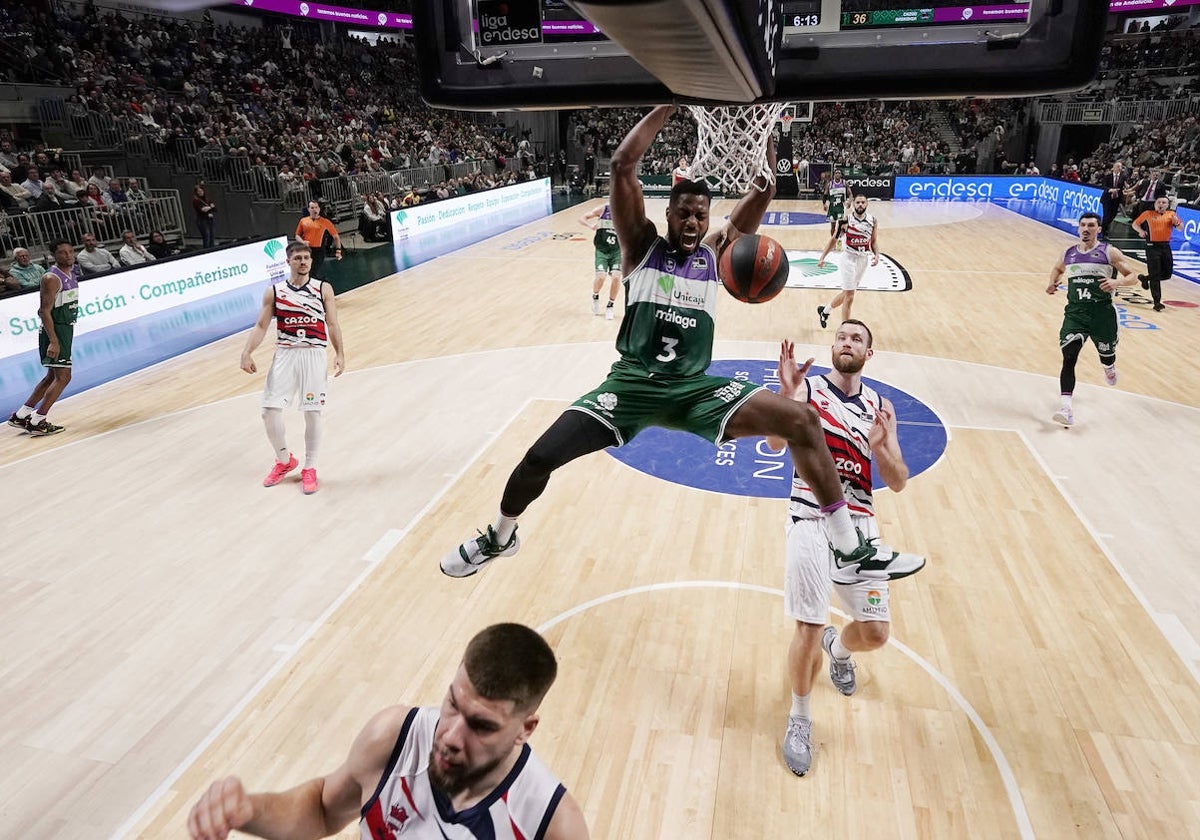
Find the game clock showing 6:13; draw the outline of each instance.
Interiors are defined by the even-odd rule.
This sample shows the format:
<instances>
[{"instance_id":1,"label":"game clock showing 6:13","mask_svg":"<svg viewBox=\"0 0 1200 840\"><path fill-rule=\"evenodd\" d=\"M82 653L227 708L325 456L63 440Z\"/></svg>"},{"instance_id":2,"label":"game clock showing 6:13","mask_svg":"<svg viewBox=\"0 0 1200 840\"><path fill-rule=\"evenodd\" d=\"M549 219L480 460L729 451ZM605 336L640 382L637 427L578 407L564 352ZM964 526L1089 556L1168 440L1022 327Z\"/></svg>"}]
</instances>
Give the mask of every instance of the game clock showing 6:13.
<instances>
[{"instance_id":1,"label":"game clock showing 6:13","mask_svg":"<svg viewBox=\"0 0 1200 840\"><path fill-rule=\"evenodd\" d=\"M784 24L785 28L795 28L818 27L821 23L821 10L822 4L821 0L790 0L783 4Z\"/></svg>"}]
</instances>

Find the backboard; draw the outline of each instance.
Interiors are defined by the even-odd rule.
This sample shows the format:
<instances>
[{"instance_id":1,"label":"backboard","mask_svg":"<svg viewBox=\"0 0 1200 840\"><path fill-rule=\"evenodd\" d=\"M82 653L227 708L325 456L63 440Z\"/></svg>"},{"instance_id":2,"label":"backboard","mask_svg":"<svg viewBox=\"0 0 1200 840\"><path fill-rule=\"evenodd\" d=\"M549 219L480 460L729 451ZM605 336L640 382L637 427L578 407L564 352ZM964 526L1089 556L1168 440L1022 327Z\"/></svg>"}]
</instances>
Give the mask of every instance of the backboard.
<instances>
[{"instance_id":1,"label":"backboard","mask_svg":"<svg viewBox=\"0 0 1200 840\"><path fill-rule=\"evenodd\" d=\"M413 0L413 16L422 94L432 105L479 110L561 108L591 105L646 105L671 101L698 104L885 98L1034 95L1077 88L1094 78L1108 12L1106 4L1095 0L992 0L984 5L960 0L570 0Z\"/></svg>"}]
</instances>

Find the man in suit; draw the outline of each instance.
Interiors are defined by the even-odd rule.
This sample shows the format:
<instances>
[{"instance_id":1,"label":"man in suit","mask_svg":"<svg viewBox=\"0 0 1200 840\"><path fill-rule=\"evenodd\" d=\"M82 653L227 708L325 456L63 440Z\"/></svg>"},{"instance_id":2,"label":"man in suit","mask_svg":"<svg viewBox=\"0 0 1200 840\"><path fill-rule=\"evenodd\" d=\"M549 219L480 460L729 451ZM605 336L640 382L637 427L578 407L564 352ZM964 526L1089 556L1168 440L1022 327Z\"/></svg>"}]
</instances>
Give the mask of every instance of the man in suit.
<instances>
[{"instance_id":1,"label":"man in suit","mask_svg":"<svg viewBox=\"0 0 1200 840\"><path fill-rule=\"evenodd\" d=\"M1168 193L1167 186L1161 177L1161 172L1157 169L1152 169L1148 177L1140 180L1134 189L1136 203L1131 218L1136 219L1144 213L1155 209L1155 203L1158 198L1166 197Z\"/></svg>"},{"instance_id":2,"label":"man in suit","mask_svg":"<svg viewBox=\"0 0 1200 840\"><path fill-rule=\"evenodd\" d=\"M1103 191L1101 201L1103 212L1103 218L1101 228L1101 235L1104 239L1108 238L1111 224L1116 215L1122 201L1122 195L1127 186L1127 177L1123 170L1123 164L1119 161L1115 161L1112 166L1110 173L1106 174L1101 182Z\"/></svg>"}]
</instances>

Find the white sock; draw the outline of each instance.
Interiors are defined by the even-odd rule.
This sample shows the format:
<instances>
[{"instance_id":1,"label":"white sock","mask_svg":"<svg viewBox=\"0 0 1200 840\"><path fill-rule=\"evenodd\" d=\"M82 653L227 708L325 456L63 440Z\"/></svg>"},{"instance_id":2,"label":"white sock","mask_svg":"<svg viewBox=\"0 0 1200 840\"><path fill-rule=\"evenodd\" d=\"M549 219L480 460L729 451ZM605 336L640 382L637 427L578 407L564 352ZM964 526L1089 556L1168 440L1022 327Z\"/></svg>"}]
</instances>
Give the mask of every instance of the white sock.
<instances>
[{"instance_id":1,"label":"white sock","mask_svg":"<svg viewBox=\"0 0 1200 840\"><path fill-rule=\"evenodd\" d=\"M288 464L290 457L290 453L286 444L285 427L283 417L283 412L281 408L263 408L262 415L268 439L272 447L277 463Z\"/></svg>"},{"instance_id":2,"label":"white sock","mask_svg":"<svg viewBox=\"0 0 1200 840\"><path fill-rule=\"evenodd\" d=\"M850 515L848 505L843 501L834 510L825 512L825 519L826 529L832 545L838 550L844 553L849 553L857 549L859 544L858 535Z\"/></svg>"},{"instance_id":3,"label":"white sock","mask_svg":"<svg viewBox=\"0 0 1200 840\"><path fill-rule=\"evenodd\" d=\"M500 512L493 527L496 534L497 539L500 545L507 545L517 527L517 519L513 517L509 517Z\"/></svg>"},{"instance_id":4,"label":"white sock","mask_svg":"<svg viewBox=\"0 0 1200 840\"><path fill-rule=\"evenodd\" d=\"M30 416L32 421L33 425L37 425L46 420L47 415L40 414L36 412L32 412Z\"/></svg>"},{"instance_id":5,"label":"white sock","mask_svg":"<svg viewBox=\"0 0 1200 840\"><path fill-rule=\"evenodd\" d=\"M34 413L34 409L26 405L22 405L16 412L17 419L25 419Z\"/></svg>"},{"instance_id":6,"label":"white sock","mask_svg":"<svg viewBox=\"0 0 1200 840\"><path fill-rule=\"evenodd\" d=\"M321 411L304 411L305 419L305 458L304 469L315 469L321 436Z\"/></svg>"},{"instance_id":7,"label":"white sock","mask_svg":"<svg viewBox=\"0 0 1200 840\"><path fill-rule=\"evenodd\" d=\"M1070 409L1072 406L1072 394L1061 394L1061 404L1063 408Z\"/></svg>"},{"instance_id":8,"label":"white sock","mask_svg":"<svg viewBox=\"0 0 1200 840\"><path fill-rule=\"evenodd\" d=\"M852 652L842 644L842 635L839 633L831 645L831 653L834 658L843 662L851 657Z\"/></svg>"},{"instance_id":9,"label":"white sock","mask_svg":"<svg viewBox=\"0 0 1200 840\"><path fill-rule=\"evenodd\" d=\"M790 717L797 717L810 718L810 695L798 696L793 691L791 710L789 714Z\"/></svg>"}]
</instances>

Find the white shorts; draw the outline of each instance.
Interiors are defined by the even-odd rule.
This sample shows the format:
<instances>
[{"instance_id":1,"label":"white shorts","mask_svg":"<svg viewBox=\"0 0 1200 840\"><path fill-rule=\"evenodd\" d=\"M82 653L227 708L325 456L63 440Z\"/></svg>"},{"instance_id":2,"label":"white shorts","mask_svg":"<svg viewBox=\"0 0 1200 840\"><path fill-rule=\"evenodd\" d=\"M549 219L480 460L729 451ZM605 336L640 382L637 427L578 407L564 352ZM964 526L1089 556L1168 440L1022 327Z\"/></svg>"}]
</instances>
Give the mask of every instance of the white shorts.
<instances>
[{"instance_id":1,"label":"white shorts","mask_svg":"<svg viewBox=\"0 0 1200 840\"><path fill-rule=\"evenodd\" d=\"M849 584L834 584L831 575L835 567L823 519L801 519L788 527L786 545L785 588L785 614L792 619L812 624L827 624L831 602L831 591L836 586L838 598L852 619L859 621L890 621L888 580L863 580ZM875 517L851 516L854 523L867 538L879 536Z\"/></svg>"},{"instance_id":2,"label":"white shorts","mask_svg":"<svg viewBox=\"0 0 1200 840\"><path fill-rule=\"evenodd\" d=\"M262 408L284 408L294 403L299 410L320 410L325 406L327 393L327 373L328 365L326 347L314 347L284 348L280 346L276 351L266 382L261 404Z\"/></svg>"},{"instance_id":3,"label":"white shorts","mask_svg":"<svg viewBox=\"0 0 1200 840\"><path fill-rule=\"evenodd\" d=\"M842 251L840 261L840 273L841 289L845 291L853 291L857 289L873 257L873 253L869 251L861 252L847 248Z\"/></svg>"}]
</instances>

